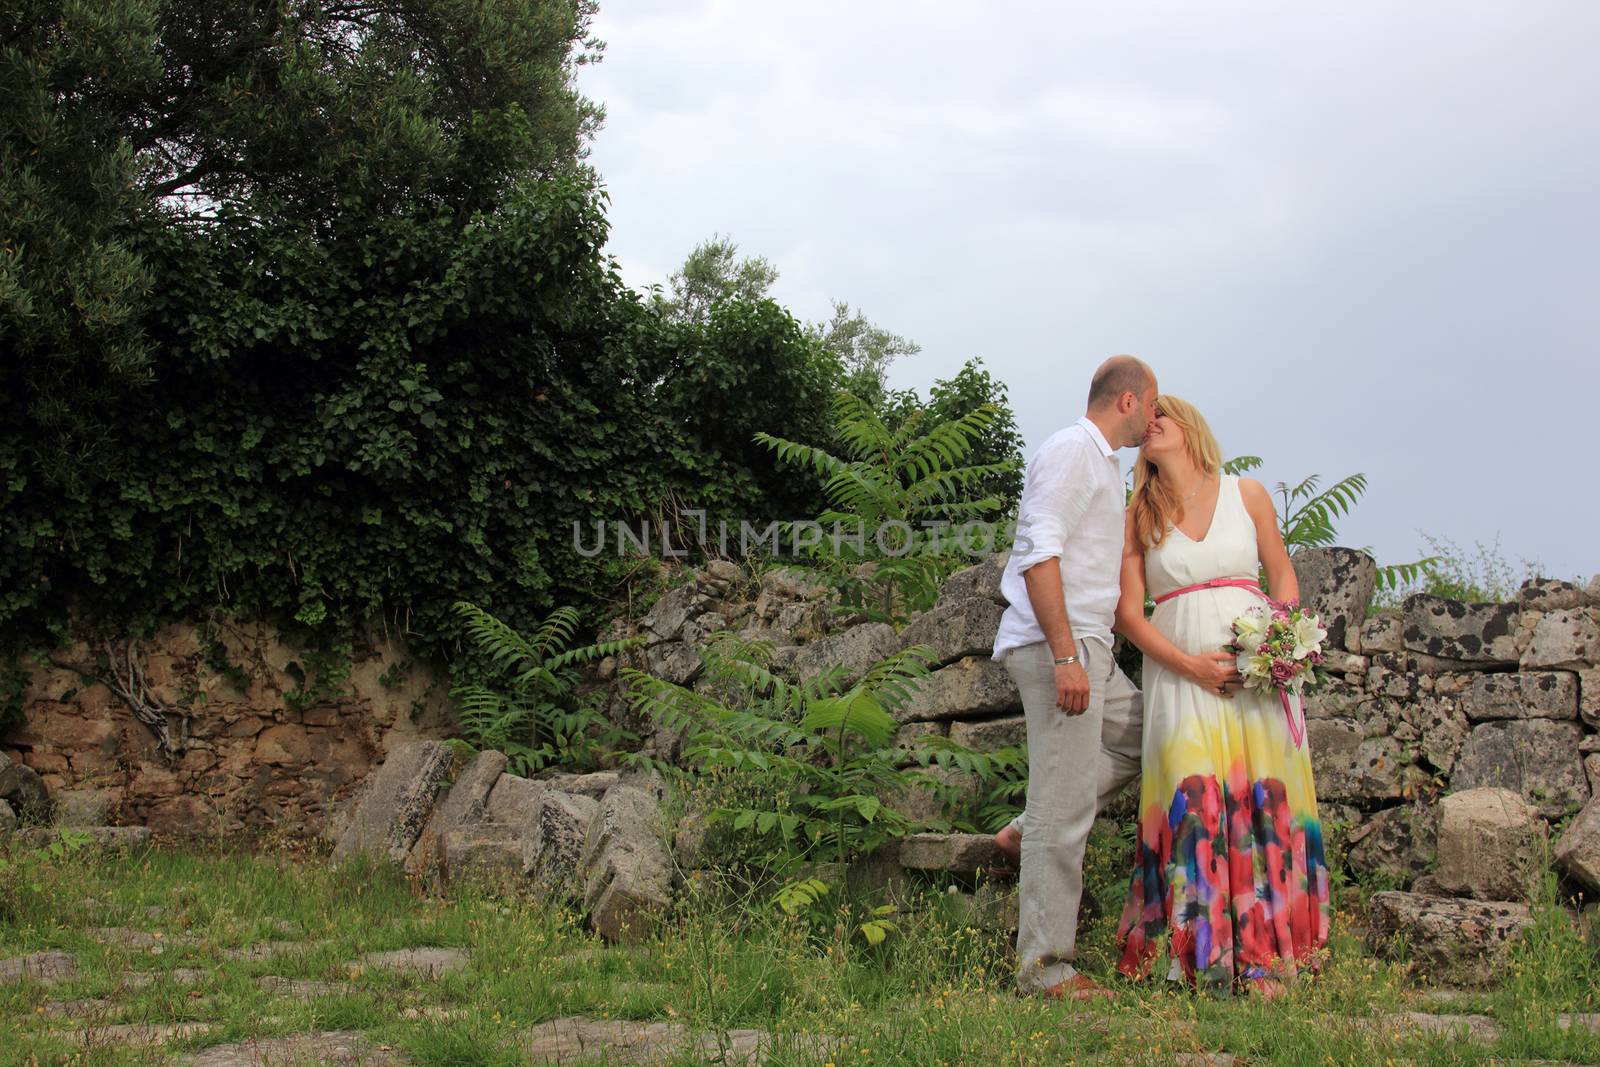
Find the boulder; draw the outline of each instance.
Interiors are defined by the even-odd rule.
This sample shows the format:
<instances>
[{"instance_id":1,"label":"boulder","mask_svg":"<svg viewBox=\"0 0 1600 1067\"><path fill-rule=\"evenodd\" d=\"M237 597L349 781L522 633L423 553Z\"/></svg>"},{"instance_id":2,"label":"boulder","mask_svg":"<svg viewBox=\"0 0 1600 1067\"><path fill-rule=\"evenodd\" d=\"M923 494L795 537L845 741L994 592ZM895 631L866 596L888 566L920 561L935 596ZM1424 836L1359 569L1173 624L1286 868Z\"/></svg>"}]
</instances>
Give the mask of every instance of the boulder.
<instances>
[{"instance_id":1,"label":"boulder","mask_svg":"<svg viewBox=\"0 0 1600 1067\"><path fill-rule=\"evenodd\" d=\"M1375 587L1376 565L1371 556L1361 551L1340 547L1302 548L1291 557L1303 604L1318 615L1328 632L1327 645L1331 648L1345 648L1353 652L1362 652L1358 633Z\"/></svg>"},{"instance_id":2,"label":"boulder","mask_svg":"<svg viewBox=\"0 0 1600 1067\"><path fill-rule=\"evenodd\" d=\"M1316 719L1307 721L1307 743L1310 747L1315 787L1319 799L1360 803L1399 798L1403 791L1402 744L1390 737L1366 738L1359 723L1346 719Z\"/></svg>"},{"instance_id":3,"label":"boulder","mask_svg":"<svg viewBox=\"0 0 1600 1067\"><path fill-rule=\"evenodd\" d=\"M1419 805L1407 805L1379 811L1346 836L1346 861L1352 869L1363 874L1378 874L1408 885L1428 869L1434 857L1437 817L1433 809Z\"/></svg>"},{"instance_id":4,"label":"boulder","mask_svg":"<svg viewBox=\"0 0 1600 1067\"><path fill-rule=\"evenodd\" d=\"M0 801L6 801L21 822L49 822L50 806L46 788L39 774L24 763L9 761L0 766Z\"/></svg>"},{"instance_id":5,"label":"boulder","mask_svg":"<svg viewBox=\"0 0 1600 1067\"><path fill-rule=\"evenodd\" d=\"M902 649L920 645L930 648L934 654L933 666L942 666L967 656L991 656L1003 608L991 600L977 597L942 602L910 623L900 635Z\"/></svg>"},{"instance_id":6,"label":"boulder","mask_svg":"<svg viewBox=\"0 0 1600 1067\"><path fill-rule=\"evenodd\" d=\"M1003 665L985 657L968 657L937 670L922 681L914 694L898 711L897 717L903 722L966 718L1021 712L1021 699L1009 673Z\"/></svg>"},{"instance_id":7,"label":"boulder","mask_svg":"<svg viewBox=\"0 0 1600 1067\"><path fill-rule=\"evenodd\" d=\"M1005 864L1005 858L991 836L986 834L960 834L925 833L908 836L900 841L898 855L900 865L905 869L966 875L975 875L988 869Z\"/></svg>"},{"instance_id":8,"label":"boulder","mask_svg":"<svg viewBox=\"0 0 1600 1067\"><path fill-rule=\"evenodd\" d=\"M1380 652L1398 653L1404 651L1404 624L1401 615L1385 612L1366 619L1361 625L1359 631L1358 643L1363 654L1370 655Z\"/></svg>"},{"instance_id":9,"label":"boulder","mask_svg":"<svg viewBox=\"0 0 1600 1067\"><path fill-rule=\"evenodd\" d=\"M1470 604L1429 594L1412 594L1403 602L1404 646L1408 651L1464 662L1516 664L1523 651L1519 638L1520 607L1516 604Z\"/></svg>"},{"instance_id":10,"label":"boulder","mask_svg":"<svg viewBox=\"0 0 1600 1067\"><path fill-rule=\"evenodd\" d=\"M542 793L537 807L522 836L521 870L554 897L575 896L580 888L579 867L590 826L595 822L600 802L588 796L551 789Z\"/></svg>"},{"instance_id":11,"label":"boulder","mask_svg":"<svg viewBox=\"0 0 1600 1067\"><path fill-rule=\"evenodd\" d=\"M686 622L709 609L713 599L698 592L693 585L689 584L670 590L657 599L641 621L642 627L658 640L671 640L677 636Z\"/></svg>"},{"instance_id":12,"label":"boulder","mask_svg":"<svg viewBox=\"0 0 1600 1067\"><path fill-rule=\"evenodd\" d=\"M523 857L526 835L524 829L515 825L486 823L446 831L441 835L439 849L445 876L455 883L471 878L503 882L519 879L525 871Z\"/></svg>"},{"instance_id":13,"label":"boulder","mask_svg":"<svg viewBox=\"0 0 1600 1067\"><path fill-rule=\"evenodd\" d=\"M628 784L618 784L606 793L589 824L579 864L591 929L609 941L636 941L649 937L658 918L671 904L671 859L661 839L661 814L658 802L649 792Z\"/></svg>"},{"instance_id":14,"label":"boulder","mask_svg":"<svg viewBox=\"0 0 1600 1067\"><path fill-rule=\"evenodd\" d=\"M1600 669L1587 669L1577 672L1579 695L1579 713L1583 720L1592 727L1600 728Z\"/></svg>"},{"instance_id":15,"label":"boulder","mask_svg":"<svg viewBox=\"0 0 1600 1067\"><path fill-rule=\"evenodd\" d=\"M835 682L841 687L853 686L872 666L900 649L900 640L893 627L886 623L866 623L802 646L795 655L789 669L802 682L810 681L831 668L840 668Z\"/></svg>"},{"instance_id":16,"label":"boulder","mask_svg":"<svg viewBox=\"0 0 1600 1067\"><path fill-rule=\"evenodd\" d=\"M1557 579L1541 578L1531 578L1524 582L1518 594L1519 601L1524 609L1544 612L1585 607L1588 602L1588 596L1583 588L1575 584Z\"/></svg>"},{"instance_id":17,"label":"boulder","mask_svg":"<svg viewBox=\"0 0 1600 1067\"><path fill-rule=\"evenodd\" d=\"M1569 825L1557 841L1553 854L1555 866L1565 874L1581 885L1591 894L1600 894L1600 798L1589 802Z\"/></svg>"},{"instance_id":18,"label":"boulder","mask_svg":"<svg viewBox=\"0 0 1600 1067\"><path fill-rule=\"evenodd\" d=\"M0 833L7 833L15 830L18 824L18 819L15 812L7 801L0 799Z\"/></svg>"},{"instance_id":19,"label":"boulder","mask_svg":"<svg viewBox=\"0 0 1600 1067\"><path fill-rule=\"evenodd\" d=\"M1551 719L1572 719L1578 716L1578 685L1576 676L1563 670L1478 675L1463 695L1461 705L1468 718L1475 722L1491 720L1540 718Z\"/></svg>"},{"instance_id":20,"label":"boulder","mask_svg":"<svg viewBox=\"0 0 1600 1067\"><path fill-rule=\"evenodd\" d=\"M336 866L359 854L374 855L401 864L420 834L433 805L434 799L452 764L451 750L439 741L413 741L398 745L366 784L349 822L336 844L330 859Z\"/></svg>"},{"instance_id":21,"label":"boulder","mask_svg":"<svg viewBox=\"0 0 1600 1067\"><path fill-rule=\"evenodd\" d=\"M988 753L1024 745L1027 741L1026 717L1018 715L984 720L952 722L950 726L950 740L955 743L975 751Z\"/></svg>"},{"instance_id":22,"label":"boulder","mask_svg":"<svg viewBox=\"0 0 1600 1067\"><path fill-rule=\"evenodd\" d=\"M654 644L645 651L646 670L652 676L677 685L689 685L703 668L698 652L687 641L669 640Z\"/></svg>"},{"instance_id":23,"label":"boulder","mask_svg":"<svg viewBox=\"0 0 1600 1067\"><path fill-rule=\"evenodd\" d=\"M1438 809L1437 863L1433 878L1440 890L1451 895L1489 901L1531 901L1542 875L1547 846L1546 827L1537 810L1517 793L1501 788L1477 788L1446 795Z\"/></svg>"},{"instance_id":24,"label":"boulder","mask_svg":"<svg viewBox=\"0 0 1600 1067\"><path fill-rule=\"evenodd\" d=\"M1394 959L1403 951L1414 974L1436 983L1463 986L1488 986L1501 977L1511 949L1534 920L1528 906L1513 902L1479 902L1401 892L1379 892L1371 898L1367 944L1377 956Z\"/></svg>"},{"instance_id":25,"label":"boulder","mask_svg":"<svg viewBox=\"0 0 1600 1067\"><path fill-rule=\"evenodd\" d=\"M729 560L715 559L708 562L703 569L706 576L713 580L729 583L739 581L744 575L743 569L737 564Z\"/></svg>"},{"instance_id":26,"label":"boulder","mask_svg":"<svg viewBox=\"0 0 1600 1067\"><path fill-rule=\"evenodd\" d=\"M530 823L537 811L538 804L544 792L553 787L548 782L528 779L509 773L502 773L496 780L485 802L484 819L489 822L516 824Z\"/></svg>"},{"instance_id":27,"label":"boulder","mask_svg":"<svg viewBox=\"0 0 1600 1067\"><path fill-rule=\"evenodd\" d=\"M1521 659L1521 665L1524 670L1556 668L1574 670L1600 665L1600 626L1592 609L1569 609L1548 612L1539 619L1527 648Z\"/></svg>"},{"instance_id":28,"label":"boulder","mask_svg":"<svg viewBox=\"0 0 1600 1067\"><path fill-rule=\"evenodd\" d=\"M466 829L484 820L488 797L507 764L506 754L493 750L484 750L476 754L450 785L448 791L435 806L404 863L404 868L409 874L422 876L444 861L443 839L446 834Z\"/></svg>"},{"instance_id":29,"label":"boulder","mask_svg":"<svg viewBox=\"0 0 1600 1067\"><path fill-rule=\"evenodd\" d=\"M951 575L941 587L938 598L941 603L975 597L980 597L990 600L1003 607L1008 603L1000 590L1000 583L1009 559L1009 553L999 553L988 557L978 564L960 570Z\"/></svg>"},{"instance_id":30,"label":"boulder","mask_svg":"<svg viewBox=\"0 0 1600 1067\"><path fill-rule=\"evenodd\" d=\"M1457 791L1489 786L1511 789L1536 805L1546 818L1556 818L1581 807L1590 797L1578 747L1583 732L1580 724L1542 719L1529 719L1485 723L1476 727L1463 747L1452 774L1452 785Z\"/></svg>"}]
</instances>

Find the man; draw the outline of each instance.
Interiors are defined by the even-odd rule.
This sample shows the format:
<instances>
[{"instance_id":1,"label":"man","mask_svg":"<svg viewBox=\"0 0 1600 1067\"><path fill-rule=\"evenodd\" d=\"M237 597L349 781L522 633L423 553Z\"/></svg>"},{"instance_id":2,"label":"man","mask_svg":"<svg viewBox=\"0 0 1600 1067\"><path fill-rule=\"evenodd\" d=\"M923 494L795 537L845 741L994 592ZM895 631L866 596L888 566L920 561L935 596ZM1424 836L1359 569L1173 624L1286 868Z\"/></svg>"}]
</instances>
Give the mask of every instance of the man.
<instances>
[{"instance_id":1,"label":"man","mask_svg":"<svg viewBox=\"0 0 1600 1067\"><path fill-rule=\"evenodd\" d=\"M1025 816L996 837L1004 847L1021 830L1020 918L1018 939L1019 991L1081 1000L1110 993L1073 968L1085 845L1097 811L1139 773L1142 713L1141 695L1112 659L1111 644L1124 534L1124 480L1114 451L1141 443L1155 417L1157 386L1154 374L1140 359L1116 355L1100 366L1091 382L1086 415L1045 442L1028 463L1019 509L1016 542L1000 586L1009 603L996 635L994 658L1004 663L1017 686L1024 706L1029 754L1029 779Z\"/></svg>"}]
</instances>

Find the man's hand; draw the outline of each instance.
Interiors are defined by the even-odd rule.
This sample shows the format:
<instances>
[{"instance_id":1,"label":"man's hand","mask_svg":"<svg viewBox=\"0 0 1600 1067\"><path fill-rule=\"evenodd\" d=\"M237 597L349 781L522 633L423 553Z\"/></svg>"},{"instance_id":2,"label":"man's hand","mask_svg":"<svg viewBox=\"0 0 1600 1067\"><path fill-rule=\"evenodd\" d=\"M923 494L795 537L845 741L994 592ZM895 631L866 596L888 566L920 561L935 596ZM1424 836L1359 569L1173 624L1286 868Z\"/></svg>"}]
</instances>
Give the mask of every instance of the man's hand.
<instances>
[{"instance_id":1,"label":"man's hand","mask_svg":"<svg viewBox=\"0 0 1600 1067\"><path fill-rule=\"evenodd\" d=\"M1090 681L1081 663L1057 664L1054 671L1058 707L1068 715L1080 715L1086 711L1089 703Z\"/></svg>"},{"instance_id":2,"label":"man's hand","mask_svg":"<svg viewBox=\"0 0 1600 1067\"><path fill-rule=\"evenodd\" d=\"M1236 654L1224 651L1215 651L1191 657L1191 667L1189 675L1201 688L1218 695L1225 695L1241 687L1242 680L1237 669Z\"/></svg>"}]
</instances>

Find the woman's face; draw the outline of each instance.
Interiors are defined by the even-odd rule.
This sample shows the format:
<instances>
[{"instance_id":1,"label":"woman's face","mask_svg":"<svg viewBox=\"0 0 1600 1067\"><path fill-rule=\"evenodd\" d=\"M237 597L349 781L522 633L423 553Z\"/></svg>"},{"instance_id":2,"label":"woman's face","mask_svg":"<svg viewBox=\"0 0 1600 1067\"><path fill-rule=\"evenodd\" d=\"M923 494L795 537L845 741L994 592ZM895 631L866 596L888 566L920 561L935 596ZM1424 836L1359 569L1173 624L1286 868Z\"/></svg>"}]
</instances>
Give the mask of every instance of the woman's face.
<instances>
[{"instance_id":1,"label":"woman's face","mask_svg":"<svg viewBox=\"0 0 1600 1067\"><path fill-rule=\"evenodd\" d=\"M1185 449L1185 437L1179 425L1158 408L1156 415L1142 443L1141 451L1150 461L1159 465L1161 457L1175 455Z\"/></svg>"}]
</instances>

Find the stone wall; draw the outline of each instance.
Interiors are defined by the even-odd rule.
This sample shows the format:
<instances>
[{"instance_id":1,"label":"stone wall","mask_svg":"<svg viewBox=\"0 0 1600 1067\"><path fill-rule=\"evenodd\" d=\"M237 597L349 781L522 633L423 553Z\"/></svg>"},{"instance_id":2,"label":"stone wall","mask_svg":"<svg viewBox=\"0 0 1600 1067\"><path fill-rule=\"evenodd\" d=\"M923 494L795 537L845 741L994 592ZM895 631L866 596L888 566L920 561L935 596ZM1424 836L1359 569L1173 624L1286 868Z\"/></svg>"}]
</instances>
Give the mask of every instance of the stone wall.
<instances>
[{"instance_id":1,"label":"stone wall","mask_svg":"<svg viewBox=\"0 0 1600 1067\"><path fill-rule=\"evenodd\" d=\"M313 662L266 624L222 621L202 632L194 625L171 625L140 643L134 655L152 706L163 706L172 746L170 757L160 750L154 731L136 719L128 703L105 683L113 677L104 650L80 645L55 652L46 663L34 665L24 699L24 723L0 737L0 755L33 770L58 810L75 810L74 821L139 825L172 834L232 834L246 829L304 836L319 832L331 806L350 795L397 741L420 736L442 736L450 720L442 679L411 661L399 641L376 640L354 652L348 678L318 693Z\"/></svg>"}]
</instances>

